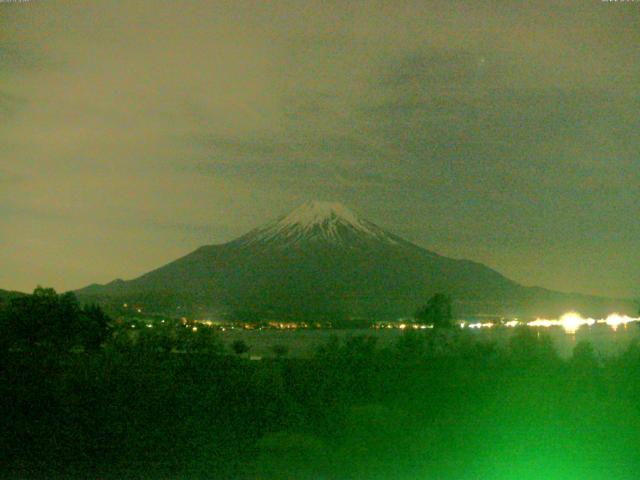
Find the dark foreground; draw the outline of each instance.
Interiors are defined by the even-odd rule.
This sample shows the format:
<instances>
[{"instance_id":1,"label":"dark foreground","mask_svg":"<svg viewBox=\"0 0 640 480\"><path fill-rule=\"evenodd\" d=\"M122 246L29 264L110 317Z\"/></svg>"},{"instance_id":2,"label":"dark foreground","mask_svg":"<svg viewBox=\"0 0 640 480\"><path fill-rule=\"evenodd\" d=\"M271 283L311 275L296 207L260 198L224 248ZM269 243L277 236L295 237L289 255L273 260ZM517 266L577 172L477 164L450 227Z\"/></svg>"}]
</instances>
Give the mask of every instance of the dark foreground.
<instances>
[{"instance_id":1,"label":"dark foreground","mask_svg":"<svg viewBox=\"0 0 640 480\"><path fill-rule=\"evenodd\" d=\"M546 339L528 330L515 335L506 348L472 342L462 337L444 340L432 332L406 335L391 347L380 348L364 336L326 345L312 359L276 359L259 361L202 353L161 353L133 348L127 351L106 349L92 354L56 354L44 352L11 352L2 354L0 389L2 420L0 463L3 478L140 479L541 479L637 479L640 471L640 348L635 343L621 356L600 361L587 344L579 344L572 359L560 360Z\"/></svg>"}]
</instances>

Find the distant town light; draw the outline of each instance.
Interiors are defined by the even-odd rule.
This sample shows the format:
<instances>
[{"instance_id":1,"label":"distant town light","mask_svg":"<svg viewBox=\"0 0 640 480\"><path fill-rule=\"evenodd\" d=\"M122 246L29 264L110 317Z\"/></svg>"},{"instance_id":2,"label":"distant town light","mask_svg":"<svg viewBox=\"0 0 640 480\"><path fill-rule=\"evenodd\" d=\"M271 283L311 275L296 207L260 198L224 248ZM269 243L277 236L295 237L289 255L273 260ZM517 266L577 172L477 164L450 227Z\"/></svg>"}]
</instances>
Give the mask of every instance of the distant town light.
<instances>
[{"instance_id":1,"label":"distant town light","mask_svg":"<svg viewBox=\"0 0 640 480\"><path fill-rule=\"evenodd\" d=\"M534 321L529 322L528 321L527 326L532 327L540 327L547 328L551 326L555 326L559 324L557 320L555 320L541 319L539 318Z\"/></svg>"},{"instance_id":2,"label":"distant town light","mask_svg":"<svg viewBox=\"0 0 640 480\"><path fill-rule=\"evenodd\" d=\"M619 325L625 325L632 322L639 322L640 318L636 318L625 316L615 313L611 314L605 319L596 320L592 318L584 318L579 314L575 312L569 312L562 315L558 320L541 319L539 318L534 321L526 323L530 327L540 327L547 328L555 326L559 326L563 328L567 334L575 334L579 328L585 325L590 326L597 324L607 324L615 331Z\"/></svg>"},{"instance_id":3,"label":"distant town light","mask_svg":"<svg viewBox=\"0 0 640 480\"><path fill-rule=\"evenodd\" d=\"M622 325L626 326L628 323L640 321L640 318L633 318L625 315L621 315L617 313L613 313L606 318L605 323L611 327L615 331L619 327L617 326Z\"/></svg>"},{"instance_id":4,"label":"distant town light","mask_svg":"<svg viewBox=\"0 0 640 480\"><path fill-rule=\"evenodd\" d=\"M559 320L560 324L567 333L574 334L581 326L586 325L590 326L595 324L595 320L590 318L588 319L582 318L578 313L574 312L568 312L562 316Z\"/></svg>"},{"instance_id":5,"label":"distant town light","mask_svg":"<svg viewBox=\"0 0 640 480\"><path fill-rule=\"evenodd\" d=\"M484 323L478 322L476 323L470 323L468 326L468 328L474 329L487 328L492 328L494 325L494 323L490 322Z\"/></svg>"}]
</instances>

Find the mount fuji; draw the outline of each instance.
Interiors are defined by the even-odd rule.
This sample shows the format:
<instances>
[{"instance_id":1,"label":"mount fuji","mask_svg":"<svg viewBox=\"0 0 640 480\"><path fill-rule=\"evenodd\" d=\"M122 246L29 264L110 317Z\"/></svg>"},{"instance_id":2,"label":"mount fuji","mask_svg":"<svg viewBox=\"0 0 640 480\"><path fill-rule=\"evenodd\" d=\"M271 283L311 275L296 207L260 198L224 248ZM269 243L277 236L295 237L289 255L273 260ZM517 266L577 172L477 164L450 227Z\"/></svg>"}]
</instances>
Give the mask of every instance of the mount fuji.
<instances>
[{"instance_id":1,"label":"mount fuji","mask_svg":"<svg viewBox=\"0 0 640 480\"><path fill-rule=\"evenodd\" d=\"M458 314L505 314L522 316L557 315L569 309L578 309L585 314L605 314L616 308L622 311L628 306L620 301L578 294L567 294L536 287L524 287L481 263L445 257L409 242L360 217L339 203L311 201L303 204L289 213L225 244L203 246L177 260L129 281L117 280L104 285L93 284L76 292L83 300L105 302L139 302L149 310L165 312L187 311L191 312L229 314L244 312L264 318L320 319L355 318L384 319L410 315L434 293L441 292L451 295Z\"/></svg>"}]
</instances>

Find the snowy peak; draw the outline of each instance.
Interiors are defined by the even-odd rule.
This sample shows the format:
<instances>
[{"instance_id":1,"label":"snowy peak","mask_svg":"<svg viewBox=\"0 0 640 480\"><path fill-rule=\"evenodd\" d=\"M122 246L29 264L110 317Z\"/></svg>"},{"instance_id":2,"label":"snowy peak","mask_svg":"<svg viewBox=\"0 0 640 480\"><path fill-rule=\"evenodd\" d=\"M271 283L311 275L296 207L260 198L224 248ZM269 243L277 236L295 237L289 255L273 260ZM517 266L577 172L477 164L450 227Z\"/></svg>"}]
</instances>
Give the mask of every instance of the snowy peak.
<instances>
[{"instance_id":1,"label":"snowy peak","mask_svg":"<svg viewBox=\"0 0 640 480\"><path fill-rule=\"evenodd\" d=\"M302 226L309 226L320 223L332 218L339 217L343 217L350 221L357 221L356 215L351 211L338 202L310 201L301 205L282 218L279 223L294 224L298 224Z\"/></svg>"},{"instance_id":2,"label":"snowy peak","mask_svg":"<svg viewBox=\"0 0 640 480\"><path fill-rule=\"evenodd\" d=\"M380 241L391 244L398 243L392 236L372 223L362 219L339 202L310 201L301 205L277 220L253 231L241 239L244 244L264 243L290 245L305 241L326 242L345 245L367 241Z\"/></svg>"},{"instance_id":3,"label":"snowy peak","mask_svg":"<svg viewBox=\"0 0 640 480\"><path fill-rule=\"evenodd\" d=\"M340 222L351 226L358 229L362 227L362 222L353 212L338 202L309 201L301 205L282 218L277 222L279 226L284 228L294 226L306 230L312 229L316 226L321 226L326 224L333 225Z\"/></svg>"}]
</instances>

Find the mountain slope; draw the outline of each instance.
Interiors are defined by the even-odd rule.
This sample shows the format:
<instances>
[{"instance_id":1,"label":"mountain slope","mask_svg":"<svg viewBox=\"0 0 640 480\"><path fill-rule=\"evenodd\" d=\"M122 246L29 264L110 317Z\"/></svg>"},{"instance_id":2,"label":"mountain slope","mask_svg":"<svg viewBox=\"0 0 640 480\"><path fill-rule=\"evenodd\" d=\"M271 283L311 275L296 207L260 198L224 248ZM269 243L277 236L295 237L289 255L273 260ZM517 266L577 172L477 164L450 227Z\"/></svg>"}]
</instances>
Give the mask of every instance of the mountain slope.
<instances>
[{"instance_id":1,"label":"mountain slope","mask_svg":"<svg viewBox=\"0 0 640 480\"><path fill-rule=\"evenodd\" d=\"M80 296L138 301L165 310L181 307L192 310L229 312L248 310L268 316L285 316L297 318L367 317L390 318L409 315L433 293L446 292L454 297L456 310L461 313L554 314L572 307L589 311L610 309L614 302L587 296L566 295L541 289L523 287L482 264L448 258L417 246L359 217L338 203L308 202L286 215L226 244L205 246L173 262L130 281L119 280L103 286L93 285L78 292Z\"/></svg>"}]
</instances>

